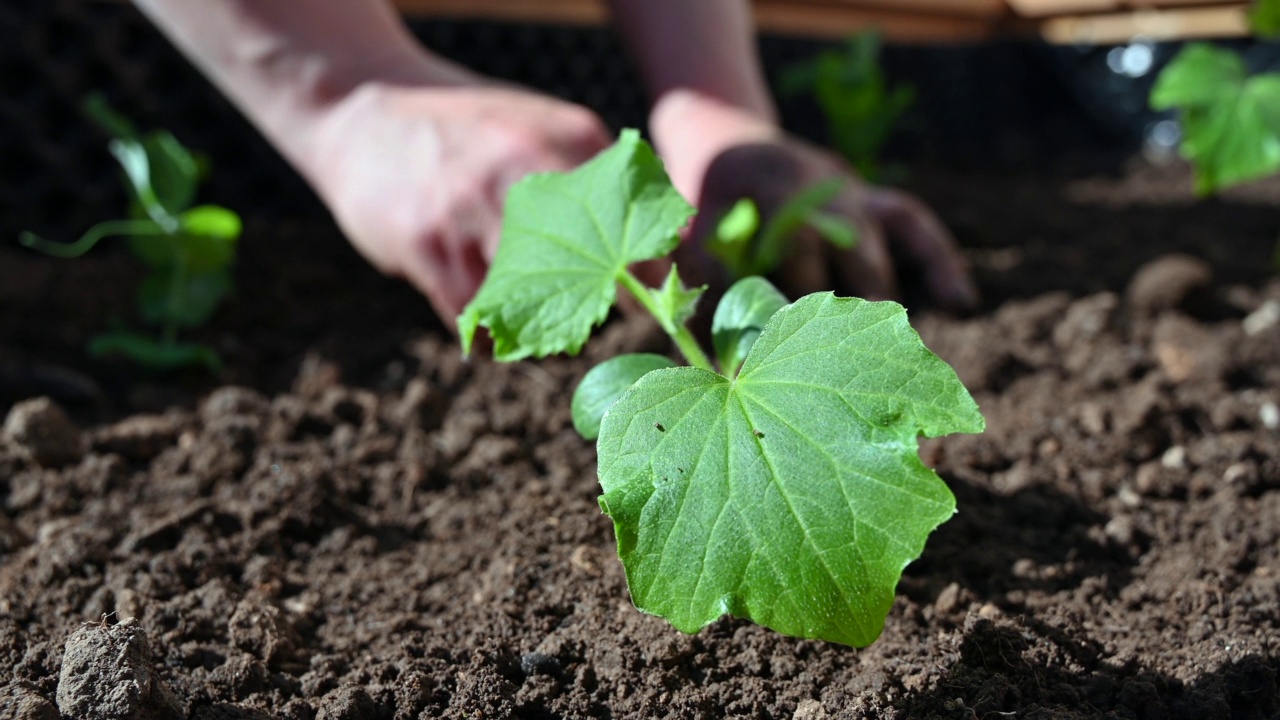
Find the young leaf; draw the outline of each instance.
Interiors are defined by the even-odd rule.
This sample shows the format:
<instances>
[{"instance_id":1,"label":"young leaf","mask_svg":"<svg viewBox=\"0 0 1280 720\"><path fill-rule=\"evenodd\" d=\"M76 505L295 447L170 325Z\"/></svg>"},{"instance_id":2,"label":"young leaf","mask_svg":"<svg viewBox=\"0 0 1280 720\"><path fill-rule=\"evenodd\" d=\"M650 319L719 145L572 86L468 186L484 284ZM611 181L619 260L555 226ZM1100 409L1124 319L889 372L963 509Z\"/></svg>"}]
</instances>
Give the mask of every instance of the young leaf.
<instances>
[{"instance_id":1,"label":"young leaf","mask_svg":"<svg viewBox=\"0 0 1280 720\"><path fill-rule=\"evenodd\" d=\"M617 399L640 378L653 370L676 367L676 363L669 358L654 354L627 354L612 358L594 367L585 375L575 391L571 404L572 417L575 428L585 440L595 440L598 436L602 418Z\"/></svg>"},{"instance_id":2,"label":"young leaf","mask_svg":"<svg viewBox=\"0 0 1280 720\"><path fill-rule=\"evenodd\" d=\"M772 214L757 240L754 256L748 275L767 274L778 266L784 258L791 238L827 203L838 195L845 182L836 177L813 184L796 193L783 205Z\"/></svg>"},{"instance_id":3,"label":"young leaf","mask_svg":"<svg viewBox=\"0 0 1280 720\"><path fill-rule=\"evenodd\" d=\"M715 239L720 242L728 244L747 243L758 229L760 224L760 217L758 208L754 201L749 198L742 198L736 202L720 220L716 226Z\"/></svg>"},{"instance_id":4,"label":"young leaf","mask_svg":"<svg viewBox=\"0 0 1280 720\"><path fill-rule=\"evenodd\" d=\"M679 327L683 326L694 314L699 299L706 290L707 286L688 289L684 287L677 273L677 266L673 264L661 288L646 289L655 310L655 317L669 335L674 335Z\"/></svg>"},{"instance_id":5,"label":"young leaf","mask_svg":"<svg viewBox=\"0 0 1280 720\"><path fill-rule=\"evenodd\" d=\"M132 333L122 332L98 336L90 342L88 351L91 356L97 357L124 356L137 365L153 370L162 371L199 366L217 373L221 368L221 361L214 350L204 345L184 343L166 343L151 337Z\"/></svg>"},{"instance_id":6,"label":"young leaf","mask_svg":"<svg viewBox=\"0 0 1280 720\"><path fill-rule=\"evenodd\" d=\"M1180 109L1184 137L1180 152L1195 165L1197 193L1208 194L1221 187L1260 178L1280 170L1280 74L1270 73L1248 77L1243 61L1234 53L1201 42L1187 46L1162 72L1152 91L1150 102L1155 110Z\"/></svg>"},{"instance_id":7,"label":"young leaf","mask_svg":"<svg viewBox=\"0 0 1280 720\"><path fill-rule=\"evenodd\" d=\"M864 646L879 635L903 567L918 556L929 533L954 513L954 498L943 483L917 456L917 436L982 431L983 417L951 369L923 346L900 305L839 298L827 293L808 296L774 314L735 380L692 367L651 371L622 396L604 418L598 445L602 509L612 518L633 601L642 610L663 616L684 632L693 632L729 612L787 634Z\"/></svg>"},{"instance_id":8,"label":"young leaf","mask_svg":"<svg viewBox=\"0 0 1280 720\"><path fill-rule=\"evenodd\" d=\"M156 198L168 214L175 215L187 209L194 201L200 177L200 166L193 154L168 131L160 130L150 133L142 140L151 170L151 180Z\"/></svg>"},{"instance_id":9,"label":"young leaf","mask_svg":"<svg viewBox=\"0 0 1280 720\"><path fill-rule=\"evenodd\" d=\"M1255 35L1269 39L1280 36L1280 0L1256 0L1248 15L1250 29Z\"/></svg>"},{"instance_id":10,"label":"young leaf","mask_svg":"<svg viewBox=\"0 0 1280 720\"><path fill-rule=\"evenodd\" d=\"M787 298L768 281L760 276L751 276L735 282L724 295L717 306L713 319L712 330L713 344L722 373L728 377L733 377L768 321L776 311L788 304Z\"/></svg>"},{"instance_id":11,"label":"young leaf","mask_svg":"<svg viewBox=\"0 0 1280 720\"><path fill-rule=\"evenodd\" d=\"M594 326L602 322L616 297L617 284L629 264L666 255L678 244L678 232L693 213L692 207L673 189L658 158L635 131L624 131L616 144L573 172L536 174L517 183L508 193L500 247L483 285L457 321L464 352L469 353L476 329L484 325L494 340L494 356L504 361L580 350Z\"/></svg>"}]
</instances>

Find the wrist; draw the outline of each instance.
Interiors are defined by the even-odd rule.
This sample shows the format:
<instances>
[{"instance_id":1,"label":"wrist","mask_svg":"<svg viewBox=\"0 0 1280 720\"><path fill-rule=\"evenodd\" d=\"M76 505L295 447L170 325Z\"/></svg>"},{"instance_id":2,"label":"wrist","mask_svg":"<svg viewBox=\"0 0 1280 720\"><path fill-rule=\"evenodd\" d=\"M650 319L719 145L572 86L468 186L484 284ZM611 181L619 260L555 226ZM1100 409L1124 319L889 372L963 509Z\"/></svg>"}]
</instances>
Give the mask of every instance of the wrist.
<instances>
[{"instance_id":1,"label":"wrist","mask_svg":"<svg viewBox=\"0 0 1280 720\"><path fill-rule=\"evenodd\" d=\"M267 105L255 120L278 149L313 186L318 188L327 173L332 170L330 163L334 146L344 144L343 133L351 127L349 117L379 105L397 88L438 88L480 84L483 79L415 44L366 54L354 53L315 59L312 67L301 64L286 73L294 82L281 82L281 99L273 105Z\"/></svg>"}]
</instances>

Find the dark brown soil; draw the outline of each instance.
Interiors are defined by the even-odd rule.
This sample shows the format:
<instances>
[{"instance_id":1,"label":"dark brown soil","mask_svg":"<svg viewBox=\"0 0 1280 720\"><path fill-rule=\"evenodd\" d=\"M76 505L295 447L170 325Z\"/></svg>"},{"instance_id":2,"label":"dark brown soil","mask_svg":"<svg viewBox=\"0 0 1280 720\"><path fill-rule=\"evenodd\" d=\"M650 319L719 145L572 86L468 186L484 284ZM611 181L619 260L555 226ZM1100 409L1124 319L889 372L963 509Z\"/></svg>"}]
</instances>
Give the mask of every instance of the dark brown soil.
<instances>
[{"instance_id":1,"label":"dark brown soil","mask_svg":"<svg viewBox=\"0 0 1280 720\"><path fill-rule=\"evenodd\" d=\"M87 361L80 352L87 335L130 313L131 260L111 248L69 265L0 246L0 412L12 408L0 445L0 665L0 718L171 718L175 702L191 718L931 718L1280 718L1280 285L1270 259L1280 225L1280 192L1261 186L1223 200L1193 203L1185 170L1136 165L1121 177L1061 179L921 173L917 185L964 239L990 307L967 321L916 313L925 342L954 364L989 418L986 435L930 441L921 449L958 495L960 513L931 539L921 560L909 567L882 639L863 650L789 638L728 618L691 637L630 607L608 520L598 512L593 448L569 427L568 395L589 362L566 359L506 366L464 361L413 292L366 269L327 225L252 226L238 270L239 296L203 335L227 357L226 377L147 378L122 365ZM613 322L590 361L629 347L666 348L643 320Z\"/></svg>"}]
</instances>

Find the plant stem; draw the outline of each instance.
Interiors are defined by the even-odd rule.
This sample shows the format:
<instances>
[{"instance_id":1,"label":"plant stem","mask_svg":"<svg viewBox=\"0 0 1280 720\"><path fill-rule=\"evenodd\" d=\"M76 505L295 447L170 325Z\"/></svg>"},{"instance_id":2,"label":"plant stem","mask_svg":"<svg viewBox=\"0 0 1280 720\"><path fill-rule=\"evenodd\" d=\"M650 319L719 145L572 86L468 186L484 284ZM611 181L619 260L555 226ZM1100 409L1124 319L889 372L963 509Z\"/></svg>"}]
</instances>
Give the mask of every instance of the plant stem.
<instances>
[{"instance_id":1,"label":"plant stem","mask_svg":"<svg viewBox=\"0 0 1280 720\"><path fill-rule=\"evenodd\" d=\"M32 233L25 232L20 235L19 240L22 245L55 257L72 258L82 255L93 247L99 240L112 235L157 235L165 232L156 222L149 220L119 220L100 223L86 231L82 237L73 243L64 243L52 242Z\"/></svg>"},{"instance_id":2,"label":"plant stem","mask_svg":"<svg viewBox=\"0 0 1280 720\"><path fill-rule=\"evenodd\" d=\"M181 313L184 298L183 291L186 282L188 259L184 244L186 238L175 233L170 239L174 244L176 263L171 272L167 301L168 307L162 327L162 343L166 346L171 346L176 343L178 317Z\"/></svg>"},{"instance_id":3,"label":"plant stem","mask_svg":"<svg viewBox=\"0 0 1280 720\"><path fill-rule=\"evenodd\" d=\"M647 288L628 270L624 270L618 277L620 284L631 293L650 314L654 317L673 340L684 357L691 365L711 372L716 372L713 365L687 326L677 324L656 306Z\"/></svg>"}]
</instances>

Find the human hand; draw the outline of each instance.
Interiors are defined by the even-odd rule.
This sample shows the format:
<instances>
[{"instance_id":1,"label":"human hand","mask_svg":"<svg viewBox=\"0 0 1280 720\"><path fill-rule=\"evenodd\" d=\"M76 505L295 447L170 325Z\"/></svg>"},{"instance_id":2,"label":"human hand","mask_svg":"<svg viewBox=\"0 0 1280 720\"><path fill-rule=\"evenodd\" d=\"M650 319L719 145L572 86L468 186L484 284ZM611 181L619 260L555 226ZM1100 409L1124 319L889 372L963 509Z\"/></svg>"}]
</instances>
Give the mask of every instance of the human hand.
<instances>
[{"instance_id":1,"label":"human hand","mask_svg":"<svg viewBox=\"0 0 1280 720\"><path fill-rule=\"evenodd\" d=\"M792 296L842 286L870 299L898 298L899 288L895 255L921 274L923 287L938 305L957 312L974 308L979 296L954 239L928 207L908 193L865 185L839 157L782 133L775 125L737 109L709 102L703 97L676 95L655 109L651 122L656 142L675 185L700 209L689 234L695 248L681 261L690 276L708 278L706 266L696 255L698 244L713 232L720 218L742 197L752 198L766 218L798 191L831 177L846 179L843 188L824 208L851 223L858 231L858 244L851 250L840 250L822 241L811 229L796 233L792 253L778 273L785 290Z\"/></svg>"},{"instance_id":2,"label":"human hand","mask_svg":"<svg viewBox=\"0 0 1280 720\"><path fill-rule=\"evenodd\" d=\"M498 246L503 201L510 186L529 173L571 169L608 145L611 139L598 118L585 108L517 88L464 78L463 83L447 86L377 85L357 90L335 107L319 136L310 179L355 247L381 271L406 278L426 295L437 312L450 326L479 287Z\"/></svg>"}]
</instances>

